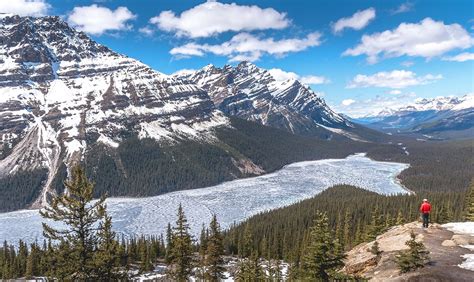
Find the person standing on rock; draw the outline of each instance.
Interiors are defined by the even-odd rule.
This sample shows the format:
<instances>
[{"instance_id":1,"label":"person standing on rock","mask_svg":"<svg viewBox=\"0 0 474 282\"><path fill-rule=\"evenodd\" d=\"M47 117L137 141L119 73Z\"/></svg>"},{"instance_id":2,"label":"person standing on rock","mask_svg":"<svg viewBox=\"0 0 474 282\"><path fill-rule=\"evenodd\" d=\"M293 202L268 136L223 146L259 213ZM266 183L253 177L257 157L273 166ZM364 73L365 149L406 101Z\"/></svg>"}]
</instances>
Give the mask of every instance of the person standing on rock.
<instances>
[{"instance_id":1,"label":"person standing on rock","mask_svg":"<svg viewBox=\"0 0 474 282\"><path fill-rule=\"evenodd\" d=\"M430 213L431 209L431 205L428 201L427 199L423 199L423 201L420 207L420 213L422 214L423 224L423 228L428 228L429 224Z\"/></svg>"}]
</instances>

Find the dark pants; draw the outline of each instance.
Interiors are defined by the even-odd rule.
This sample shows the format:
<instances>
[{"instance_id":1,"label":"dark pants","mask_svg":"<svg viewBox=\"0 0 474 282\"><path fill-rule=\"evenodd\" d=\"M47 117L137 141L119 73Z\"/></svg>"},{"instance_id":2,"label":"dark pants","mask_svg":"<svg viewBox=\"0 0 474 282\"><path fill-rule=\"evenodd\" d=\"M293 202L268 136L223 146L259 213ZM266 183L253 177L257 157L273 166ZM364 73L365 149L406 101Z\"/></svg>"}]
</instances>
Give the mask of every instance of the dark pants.
<instances>
[{"instance_id":1,"label":"dark pants","mask_svg":"<svg viewBox=\"0 0 474 282\"><path fill-rule=\"evenodd\" d=\"M426 227L427 228L429 224L429 220L430 214L428 213L424 213L422 214L423 222L423 227Z\"/></svg>"}]
</instances>

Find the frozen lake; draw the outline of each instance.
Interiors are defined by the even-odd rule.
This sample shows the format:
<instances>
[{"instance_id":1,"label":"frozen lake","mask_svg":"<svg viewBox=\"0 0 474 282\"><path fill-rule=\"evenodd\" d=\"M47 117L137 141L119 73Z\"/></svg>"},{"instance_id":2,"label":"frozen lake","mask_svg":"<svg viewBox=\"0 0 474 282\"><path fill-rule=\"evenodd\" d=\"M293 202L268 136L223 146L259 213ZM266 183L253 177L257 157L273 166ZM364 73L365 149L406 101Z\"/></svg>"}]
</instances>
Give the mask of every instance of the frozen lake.
<instances>
[{"instance_id":1,"label":"frozen lake","mask_svg":"<svg viewBox=\"0 0 474 282\"><path fill-rule=\"evenodd\" d=\"M111 198L107 200L108 210L113 219L113 227L117 232L127 235L155 235L164 233L168 222L174 222L178 204L182 204L192 230L195 235L199 234L203 223L208 224L212 214L216 214L223 228L229 227L232 223L241 221L260 212L288 205L311 197L332 186L339 184L349 184L382 194L388 194L409 193L397 181L396 176L410 165L401 163L373 161L362 154L356 154L343 159L331 159L293 163L273 173L257 177L230 181L215 186L199 189L180 191L152 197L142 198ZM30 242L36 239L43 241L41 223L42 219L37 210L23 210L7 213L0 213L0 242L6 240L12 243L21 239Z\"/></svg>"}]
</instances>

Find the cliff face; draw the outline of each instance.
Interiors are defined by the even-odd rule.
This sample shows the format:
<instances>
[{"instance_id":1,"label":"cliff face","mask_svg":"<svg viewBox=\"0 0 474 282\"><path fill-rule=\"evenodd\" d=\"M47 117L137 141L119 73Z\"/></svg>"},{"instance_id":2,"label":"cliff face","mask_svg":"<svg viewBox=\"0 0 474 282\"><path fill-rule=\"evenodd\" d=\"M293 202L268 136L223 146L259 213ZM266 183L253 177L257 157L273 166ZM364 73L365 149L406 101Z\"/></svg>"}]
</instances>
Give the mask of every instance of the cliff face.
<instances>
[{"instance_id":1,"label":"cliff face","mask_svg":"<svg viewBox=\"0 0 474 282\"><path fill-rule=\"evenodd\" d=\"M427 229L420 228L421 223L415 222L393 227L378 237L375 241L360 244L347 253L346 265L343 271L348 274L364 277L372 281L471 281L474 276L474 269L469 269L469 260L474 254L474 225L469 225L469 227L462 230L450 228L450 225L443 225L433 224ZM395 262L395 256L400 251L408 249L404 242L409 241L411 230L416 234L416 240L423 242L430 254L430 262L425 267L412 272L401 274ZM378 242L381 253L378 257L369 251L376 240Z\"/></svg>"}]
</instances>

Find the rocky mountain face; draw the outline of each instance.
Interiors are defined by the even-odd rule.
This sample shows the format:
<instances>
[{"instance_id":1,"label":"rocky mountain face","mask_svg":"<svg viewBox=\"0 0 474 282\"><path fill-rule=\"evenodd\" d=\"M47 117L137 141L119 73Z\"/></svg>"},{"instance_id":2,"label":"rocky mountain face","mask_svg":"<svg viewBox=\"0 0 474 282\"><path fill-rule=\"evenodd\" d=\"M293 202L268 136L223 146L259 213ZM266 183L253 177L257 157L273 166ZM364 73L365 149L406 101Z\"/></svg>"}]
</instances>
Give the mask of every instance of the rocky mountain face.
<instances>
[{"instance_id":1,"label":"rocky mountain face","mask_svg":"<svg viewBox=\"0 0 474 282\"><path fill-rule=\"evenodd\" d=\"M454 136L474 137L474 95L470 94L460 97L439 97L428 99L419 99L413 104L396 109L386 109L378 114L356 119L355 121L375 129L395 133L415 133L424 134L428 136L439 136L441 137L449 135Z\"/></svg>"},{"instance_id":2,"label":"rocky mountain face","mask_svg":"<svg viewBox=\"0 0 474 282\"><path fill-rule=\"evenodd\" d=\"M346 118L330 109L322 98L308 86L295 79L290 79L286 81L277 81L267 70L260 68L249 62L242 62L235 67L228 65L221 68L209 65L200 70L190 73L179 74L175 76L191 81L207 91L217 107L226 114L261 123L261 124L282 129L298 134L317 136L329 138L333 136L344 136L355 139L365 139L357 131L356 126Z\"/></svg>"},{"instance_id":3,"label":"rocky mountain face","mask_svg":"<svg viewBox=\"0 0 474 282\"><path fill-rule=\"evenodd\" d=\"M38 205L46 200L50 184L62 163L68 165L82 161L89 144L102 143L109 147L117 147L124 137L135 134L141 138L149 137L158 140L172 140L182 138L213 138L208 132L215 127L228 126L229 121L214 105L205 91L191 83L156 72L138 61L116 53L92 40L83 33L73 29L58 17L35 18L3 15L0 19L0 137L1 143L0 178L9 176L21 171L31 171L37 169L48 169L48 175L42 195L36 200Z\"/></svg>"}]
</instances>

